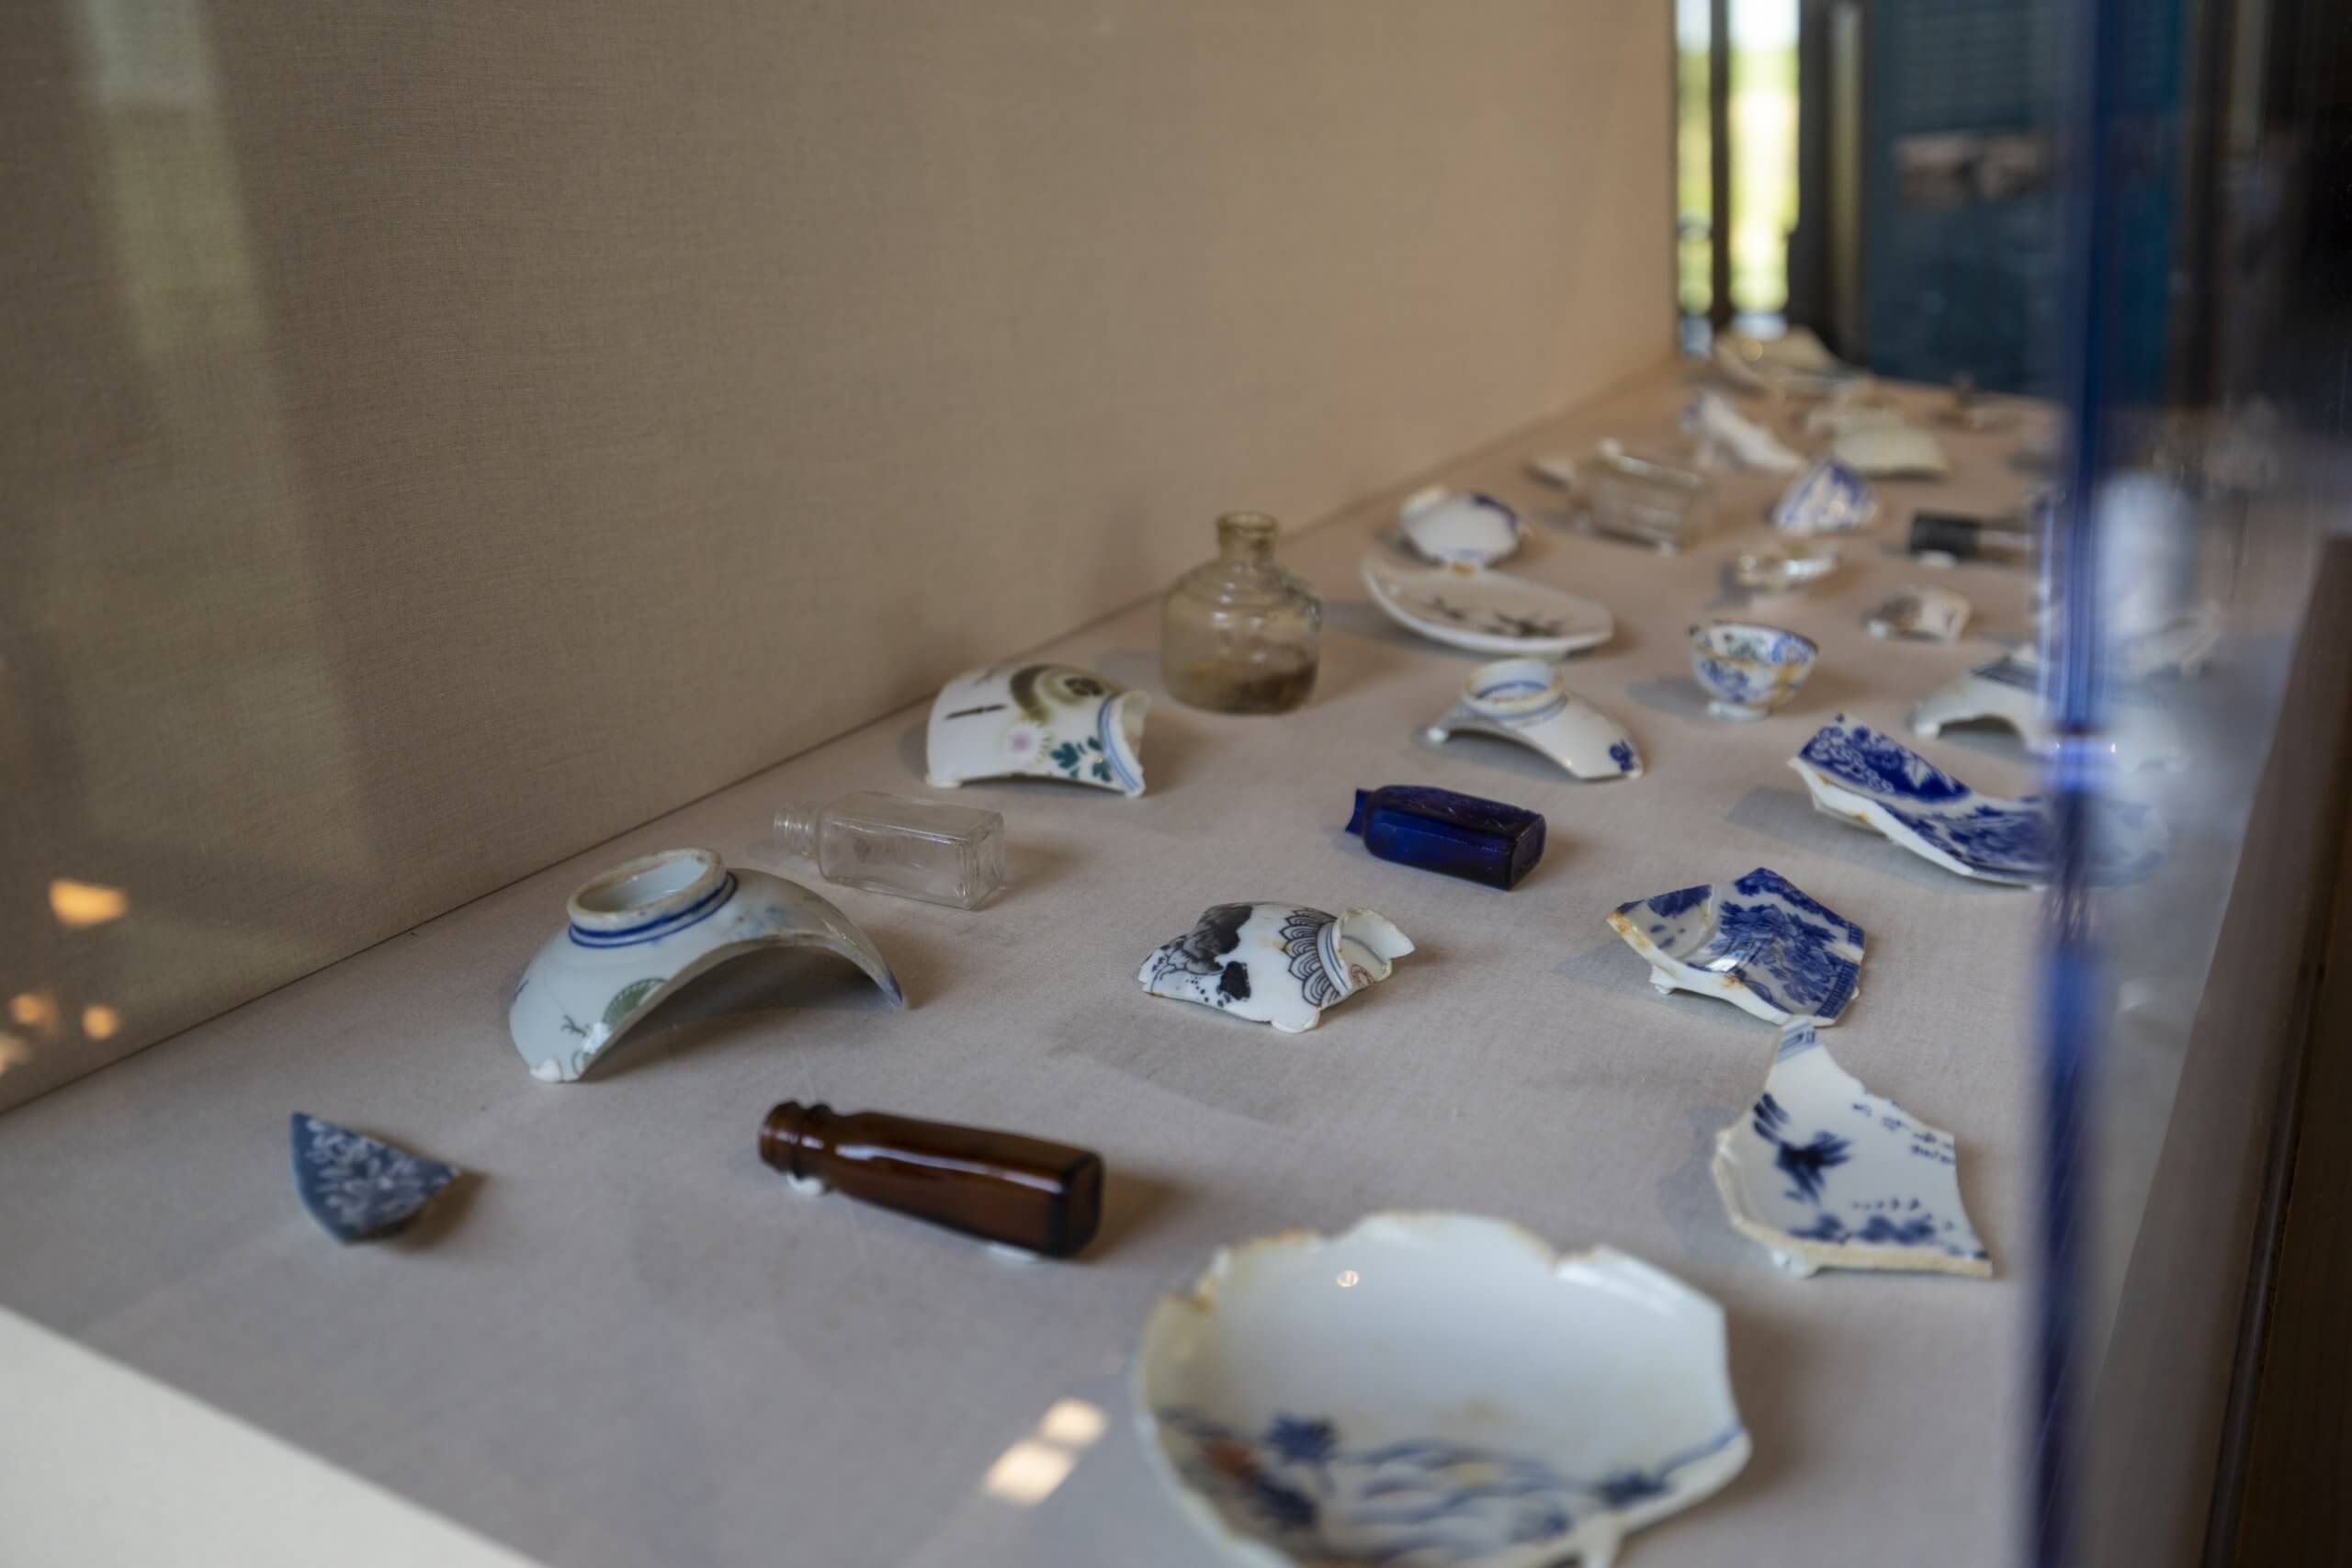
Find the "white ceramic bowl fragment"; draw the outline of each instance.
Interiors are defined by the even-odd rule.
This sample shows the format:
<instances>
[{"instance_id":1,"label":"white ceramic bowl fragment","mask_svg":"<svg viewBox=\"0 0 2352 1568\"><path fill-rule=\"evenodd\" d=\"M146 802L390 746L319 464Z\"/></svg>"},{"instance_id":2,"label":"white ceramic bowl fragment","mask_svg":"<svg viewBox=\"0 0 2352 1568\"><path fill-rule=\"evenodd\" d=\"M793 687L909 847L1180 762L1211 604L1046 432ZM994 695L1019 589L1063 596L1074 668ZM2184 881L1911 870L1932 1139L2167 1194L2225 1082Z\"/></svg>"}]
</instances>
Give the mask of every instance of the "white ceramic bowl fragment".
<instances>
[{"instance_id":1,"label":"white ceramic bowl fragment","mask_svg":"<svg viewBox=\"0 0 2352 1568\"><path fill-rule=\"evenodd\" d=\"M1441 744L1457 734L1483 735L1521 743L1551 759L1575 778L1639 777L1643 765L1629 734L1611 718L1567 689L1558 667L1533 659L1515 659L1486 664L1470 672L1453 708L1426 729L1429 739Z\"/></svg>"},{"instance_id":2,"label":"white ceramic bowl fragment","mask_svg":"<svg viewBox=\"0 0 2352 1568\"><path fill-rule=\"evenodd\" d=\"M1525 526L1515 511L1491 495L1431 488L1416 492L1400 505L1398 525L1410 546L1427 559L1442 564L1485 567L1510 557L1520 548Z\"/></svg>"},{"instance_id":3,"label":"white ceramic bowl fragment","mask_svg":"<svg viewBox=\"0 0 2352 1568\"><path fill-rule=\"evenodd\" d=\"M1984 721L2013 729L2028 750L2043 755L2053 748L2056 738L2044 715L2039 691L2039 666L2028 649L1977 665L1939 687L1913 707L1906 721L1913 734L1934 739L1948 726ZM2108 693L2106 743L2111 760L2124 772L2182 766L2188 760L2187 743L2178 727L2154 694L2143 687L2116 686Z\"/></svg>"},{"instance_id":4,"label":"white ceramic bowl fragment","mask_svg":"<svg viewBox=\"0 0 2352 1568\"><path fill-rule=\"evenodd\" d=\"M1860 475L1871 478L1945 479L1950 475L1950 461L1934 435L1911 424L1872 424L1840 434L1833 443L1830 456Z\"/></svg>"},{"instance_id":5,"label":"white ceramic bowl fragment","mask_svg":"<svg viewBox=\"0 0 2352 1568\"><path fill-rule=\"evenodd\" d=\"M535 1077L552 1084L577 1081L649 1011L684 984L732 957L773 948L815 948L837 953L859 967L897 1008L906 1006L902 990L880 953L860 929L830 902L797 884L758 870L726 868L713 851L685 848L626 861L585 882L568 902L568 919L530 961L510 1004L510 1031L516 1049Z\"/></svg>"},{"instance_id":6,"label":"white ceramic bowl fragment","mask_svg":"<svg viewBox=\"0 0 2352 1568\"><path fill-rule=\"evenodd\" d=\"M1702 1500L1739 1472L1751 1450L1730 1389L1723 1311L1712 1301L1643 1261L1606 1247L1564 1256L1509 1222L1456 1213L1378 1213L1333 1238L1295 1230L1221 1251L1189 1293L1164 1298L1147 1319L1134 1368L1137 1410L1146 1452L1188 1515L1232 1560L1263 1568L1350 1564L1539 1568L1573 1558L1588 1568L1607 1568L1625 1535Z\"/></svg>"},{"instance_id":7,"label":"white ceramic bowl fragment","mask_svg":"<svg viewBox=\"0 0 2352 1568\"><path fill-rule=\"evenodd\" d=\"M1394 960L1414 952L1413 942L1376 910L1351 909L1339 916L1290 903L1236 903L1208 908L1191 931L1152 951L1138 970L1137 982L1149 995L1199 1003L1246 1020L1269 1023L1281 1032L1298 1032L1316 1027L1323 1010L1388 977Z\"/></svg>"},{"instance_id":8,"label":"white ceramic bowl fragment","mask_svg":"<svg viewBox=\"0 0 2352 1568\"><path fill-rule=\"evenodd\" d=\"M1865 619L1866 629L1875 637L1953 642L1959 638L1970 620L1973 607L1966 597L1954 590L1936 585L1907 585L1882 603Z\"/></svg>"},{"instance_id":9,"label":"white ceramic bowl fragment","mask_svg":"<svg viewBox=\"0 0 2352 1568\"><path fill-rule=\"evenodd\" d=\"M1771 511L1770 520L1781 533L1800 536L1853 531L1869 525L1878 514L1878 500L1871 486L1850 468L1832 457L1818 458L1787 488Z\"/></svg>"},{"instance_id":10,"label":"white ceramic bowl fragment","mask_svg":"<svg viewBox=\"0 0 2352 1568\"><path fill-rule=\"evenodd\" d=\"M1361 563L1360 572L1375 605L1399 626L1441 644L1486 654L1555 658L1603 644L1614 632L1613 618L1606 608L1590 601L1500 572L1456 568L1397 569L1369 553Z\"/></svg>"},{"instance_id":11,"label":"white ceramic bowl fragment","mask_svg":"<svg viewBox=\"0 0 2352 1568\"><path fill-rule=\"evenodd\" d=\"M2008 798L1981 795L1894 739L1840 714L1812 737L1791 761L1821 812L1872 829L1921 858L1972 879L2018 886L2041 886L2050 879L2054 849L2048 809L2039 796ZM2093 814L2095 841L2090 874L2103 883L2127 882L2152 869L2166 852L2168 836L2153 807L2109 796L2100 800Z\"/></svg>"},{"instance_id":12,"label":"white ceramic bowl fragment","mask_svg":"<svg viewBox=\"0 0 2352 1568\"><path fill-rule=\"evenodd\" d=\"M1818 655L1817 645L1797 633L1757 623L1717 621L1690 627L1692 672L1709 699L1709 712L1734 720L1758 720L1793 697L1809 677Z\"/></svg>"},{"instance_id":13,"label":"white ceramic bowl fragment","mask_svg":"<svg viewBox=\"0 0 2352 1568\"><path fill-rule=\"evenodd\" d=\"M1146 789L1140 752L1148 694L1126 689L1080 668L1046 664L996 666L968 672L947 683L933 702L925 739L929 784L948 789L973 780L1016 775L1058 779L1137 796Z\"/></svg>"},{"instance_id":14,"label":"white ceramic bowl fragment","mask_svg":"<svg viewBox=\"0 0 2352 1568\"><path fill-rule=\"evenodd\" d=\"M1872 1093L1832 1059L1812 1023L1800 1021L1785 1028L1763 1091L1747 1116L1717 1134L1712 1170L1728 1218L1735 1228L1762 1245L1791 1272L1808 1277L1821 1268L1941 1272L1986 1278L1992 1264L1964 1210L1957 1180L1955 1139L1924 1124L1889 1100Z\"/></svg>"},{"instance_id":15,"label":"white ceramic bowl fragment","mask_svg":"<svg viewBox=\"0 0 2352 1568\"><path fill-rule=\"evenodd\" d=\"M1759 867L1733 883L1699 885L1623 903L1607 916L1610 926L1652 966L1651 985L1662 996L1679 989L1719 998L1776 1025L1808 1019L1834 1024L1858 991L1865 939L1862 928L1804 893L1775 871Z\"/></svg>"}]
</instances>

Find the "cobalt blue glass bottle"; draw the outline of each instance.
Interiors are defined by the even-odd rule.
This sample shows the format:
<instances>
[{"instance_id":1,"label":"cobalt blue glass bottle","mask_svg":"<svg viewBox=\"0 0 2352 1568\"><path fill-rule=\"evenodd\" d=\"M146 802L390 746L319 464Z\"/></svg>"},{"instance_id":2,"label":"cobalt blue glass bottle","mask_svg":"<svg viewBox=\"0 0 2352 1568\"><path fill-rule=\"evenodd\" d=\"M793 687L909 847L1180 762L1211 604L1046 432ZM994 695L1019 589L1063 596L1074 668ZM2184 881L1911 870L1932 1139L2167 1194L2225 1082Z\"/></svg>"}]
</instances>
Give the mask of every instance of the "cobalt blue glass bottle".
<instances>
[{"instance_id":1,"label":"cobalt blue glass bottle","mask_svg":"<svg viewBox=\"0 0 2352 1568\"><path fill-rule=\"evenodd\" d=\"M1541 814L1510 805L1430 786L1393 785L1357 793L1354 812L1346 830L1363 837L1369 851L1378 858L1448 874L1501 889L1510 889L1536 865L1543 853L1546 823Z\"/></svg>"}]
</instances>

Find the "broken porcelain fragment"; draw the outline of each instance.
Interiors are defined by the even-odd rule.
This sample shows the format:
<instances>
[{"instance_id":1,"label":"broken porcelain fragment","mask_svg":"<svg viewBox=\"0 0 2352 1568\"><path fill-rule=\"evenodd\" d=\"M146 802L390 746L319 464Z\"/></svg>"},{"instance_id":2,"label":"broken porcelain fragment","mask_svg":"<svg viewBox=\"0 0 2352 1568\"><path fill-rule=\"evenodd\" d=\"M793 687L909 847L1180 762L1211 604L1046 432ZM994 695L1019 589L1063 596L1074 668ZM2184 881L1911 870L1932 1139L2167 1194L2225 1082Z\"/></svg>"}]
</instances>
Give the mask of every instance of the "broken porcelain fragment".
<instances>
[{"instance_id":1,"label":"broken porcelain fragment","mask_svg":"<svg viewBox=\"0 0 2352 1568\"><path fill-rule=\"evenodd\" d=\"M297 1111L290 1116L292 1173L300 1202L314 1220L339 1242L350 1244L399 1231L462 1173L458 1168L415 1156L382 1141Z\"/></svg>"},{"instance_id":2,"label":"broken porcelain fragment","mask_svg":"<svg viewBox=\"0 0 2352 1568\"><path fill-rule=\"evenodd\" d=\"M1154 1470L1226 1560L1252 1568L1437 1568L1609 1567L1625 1535L1701 1501L1737 1474L1751 1451L1729 1384L1724 1313L1714 1303L1663 1271L1608 1247L1564 1255L1514 1224L1469 1213L1375 1213L1332 1237L1295 1229L1221 1250L1189 1291L1161 1299L1144 1325L1135 1361L1135 1404Z\"/></svg>"},{"instance_id":3,"label":"broken porcelain fragment","mask_svg":"<svg viewBox=\"0 0 2352 1568\"><path fill-rule=\"evenodd\" d=\"M764 949L806 947L832 952L856 964L897 1008L905 1006L904 995L882 955L862 931L829 901L794 882L754 869L729 870L707 849L667 851L624 863L589 880L568 900L568 920L533 957L512 1000L509 1022L514 1045L536 1078L551 1083L576 1081L650 1010L678 987L728 959Z\"/></svg>"},{"instance_id":4,"label":"broken porcelain fragment","mask_svg":"<svg viewBox=\"0 0 2352 1568\"><path fill-rule=\"evenodd\" d=\"M1808 1277L1821 1268L1936 1272L1988 1277L1993 1266L1962 1206L1956 1173L1956 1144L1951 1134L1923 1124L1892 1100L1871 1093L1830 1057L1813 1022L1801 1021L1785 1027L1763 1091L1747 1116L1717 1134L1712 1169L1727 1216L1736 1229L1767 1247L1790 1272Z\"/></svg>"},{"instance_id":5,"label":"broken porcelain fragment","mask_svg":"<svg viewBox=\"0 0 2352 1568\"><path fill-rule=\"evenodd\" d=\"M1510 556L1520 547L1524 526L1514 510L1484 492L1460 492L1434 487L1416 492L1400 505L1398 525L1409 545L1424 558L1442 565L1487 567Z\"/></svg>"},{"instance_id":6,"label":"broken porcelain fragment","mask_svg":"<svg viewBox=\"0 0 2352 1568\"><path fill-rule=\"evenodd\" d=\"M1929 585L1908 585L1878 605L1866 619L1865 626L1871 636L1883 638L1895 637L1949 642L1957 640L1969 621L1972 607L1965 596L1951 589Z\"/></svg>"},{"instance_id":7,"label":"broken porcelain fragment","mask_svg":"<svg viewBox=\"0 0 2352 1568\"><path fill-rule=\"evenodd\" d=\"M2049 811L2039 796L2010 798L1982 795L1896 740L1841 714L1817 732L1791 761L1821 813L1873 829L1905 849L1963 877L2017 886L2042 886L2050 880L2053 865L2053 840ZM2089 874L2103 884L2130 881L2150 870L2165 852L2167 834L2153 806L2101 795L2092 808L2093 845Z\"/></svg>"},{"instance_id":8,"label":"broken porcelain fragment","mask_svg":"<svg viewBox=\"0 0 2352 1568\"><path fill-rule=\"evenodd\" d=\"M1702 391L1682 414L1683 429L1696 436L1700 466L1715 467L1720 454L1727 454L1737 467L1753 471L1795 474L1804 468L1804 460L1778 439L1770 430L1741 416L1720 393Z\"/></svg>"},{"instance_id":9,"label":"broken porcelain fragment","mask_svg":"<svg viewBox=\"0 0 2352 1568\"><path fill-rule=\"evenodd\" d=\"M1913 707L1906 721L1913 734L1932 739L1949 726L1988 720L2013 729L2029 750L2040 755L2052 750L2057 737L2045 716L2041 697L2038 661L2028 649L1975 666L1942 685ZM2119 683L2109 691L2103 743L2115 765L2123 772L2177 767L2188 761L2187 744L2178 728L2153 692L2143 687Z\"/></svg>"},{"instance_id":10,"label":"broken porcelain fragment","mask_svg":"<svg viewBox=\"0 0 2352 1568\"><path fill-rule=\"evenodd\" d=\"M1470 672L1453 706L1425 731L1430 741L1442 744L1457 734L1476 734L1514 741L1544 754L1577 779L1639 777L1643 765L1630 736L1616 721L1568 690L1559 667L1537 660L1518 658L1483 665Z\"/></svg>"},{"instance_id":11,"label":"broken porcelain fragment","mask_svg":"<svg viewBox=\"0 0 2352 1568\"><path fill-rule=\"evenodd\" d=\"M1817 459L1788 487L1770 513L1770 522L1783 534L1800 536L1853 531L1868 525L1875 517L1879 507L1874 491L1855 470L1832 457Z\"/></svg>"},{"instance_id":12,"label":"broken porcelain fragment","mask_svg":"<svg viewBox=\"0 0 2352 1568\"><path fill-rule=\"evenodd\" d=\"M1768 868L1758 868L1733 883L1693 886L1621 905L1607 917L1611 927L1652 965L1651 985L1662 995L1679 989L1715 996L1776 1025L1805 1018L1834 1024L1859 989L1859 967L1865 954L1862 928L1829 909Z\"/></svg>"},{"instance_id":13,"label":"broken porcelain fragment","mask_svg":"<svg viewBox=\"0 0 2352 1568\"><path fill-rule=\"evenodd\" d=\"M1793 592L1824 580L1834 571L1841 558L1835 546L1792 542L1740 553L1735 561L1734 577L1738 585L1754 592L1775 594Z\"/></svg>"},{"instance_id":14,"label":"broken porcelain fragment","mask_svg":"<svg viewBox=\"0 0 2352 1568\"><path fill-rule=\"evenodd\" d=\"M1233 903L1210 907L1191 931L1154 951L1138 970L1138 982L1149 995L1195 1002L1249 1020L1271 1023L1278 1032L1297 1032L1316 1027L1322 1010L1388 977L1393 960L1414 952L1413 943L1383 916L1367 909L1351 909L1340 917L1296 905Z\"/></svg>"},{"instance_id":15,"label":"broken porcelain fragment","mask_svg":"<svg viewBox=\"0 0 2352 1568\"><path fill-rule=\"evenodd\" d=\"M933 787L952 788L972 780L1011 776L1051 777L1139 796L1146 789L1140 753L1148 694L1128 690L1080 668L1032 662L969 671L946 684L933 703L925 739L928 781Z\"/></svg>"},{"instance_id":16,"label":"broken porcelain fragment","mask_svg":"<svg viewBox=\"0 0 2352 1568\"><path fill-rule=\"evenodd\" d=\"M1942 479L1950 476L1950 461L1934 435L1909 424L1872 424L1840 434L1832 445L1831 456L1861 476L1871 478L1908 478Z\"/></svg>"}]
</instances>

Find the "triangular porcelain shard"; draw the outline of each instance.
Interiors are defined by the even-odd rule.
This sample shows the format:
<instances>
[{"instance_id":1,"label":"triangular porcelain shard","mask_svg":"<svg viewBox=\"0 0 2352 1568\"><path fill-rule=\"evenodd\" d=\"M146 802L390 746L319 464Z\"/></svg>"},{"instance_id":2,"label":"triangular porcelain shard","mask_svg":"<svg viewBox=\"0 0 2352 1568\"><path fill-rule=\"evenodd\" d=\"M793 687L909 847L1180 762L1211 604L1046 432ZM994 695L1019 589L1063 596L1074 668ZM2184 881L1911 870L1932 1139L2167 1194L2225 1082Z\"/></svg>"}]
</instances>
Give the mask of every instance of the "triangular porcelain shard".
<instances>
[{"instance_id":1,"label":"triangular porcelain shard","mask_svg":"<svg viewBox=\"0 0 2352 1568\"><path fill-rule=\"evenodd\" d=\"M1712 1172L1733 1227L1766 1247L1792 1272L1808 1276L1821 1268L1943 1272L1982 1277L1992 1274L1990 1258L1966 1215L1957 1180L1956 1146L1952 1135L1922 1123L1892 1100L1871 1092L1831 1057L1809 1020L1784 1028L1763 1092L1745 1116L1717 1134Z\"/></svg>"},{"instance_id":2,"label":"triangular porcelain shard","mask_svg":"<svg viewBox=\"0 0 2352 1568\"><path fill-rule=\"evenodd\" d=\"M383 1235L401 1227L461 1174L458 1168L418 1156L379 1140L297 1111L290 1116L292 1172L300 1201L315 1221L340 1242L350 1243Z\"/></svg>"},{"instance_id":3,"label":"triangular porcelain shard","mask_svg":"<svg viewBox=\"0 0 2352 1568\"><path fill-rule=\"evenodd\" d=\"M1629 901L1609 914L1608 923L1652 965L1652 986L1662 993L1679 989L1719 998L1776 1025L1807 1018L1834 1024L1857 993L1865 942L1863 928L1817 901L1770 868L1759 867L1733 882L1697 885Z\"/></svg>"}]
</instances>

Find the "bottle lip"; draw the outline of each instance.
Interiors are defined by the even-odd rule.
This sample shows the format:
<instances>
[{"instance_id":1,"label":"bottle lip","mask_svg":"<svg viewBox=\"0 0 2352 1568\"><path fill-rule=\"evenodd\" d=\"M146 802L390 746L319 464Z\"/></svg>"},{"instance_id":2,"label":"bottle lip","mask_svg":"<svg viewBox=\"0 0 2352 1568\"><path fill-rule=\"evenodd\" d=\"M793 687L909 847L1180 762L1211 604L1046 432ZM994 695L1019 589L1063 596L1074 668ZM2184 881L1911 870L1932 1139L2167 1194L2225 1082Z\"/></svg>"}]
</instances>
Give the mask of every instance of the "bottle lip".
<instances>
[{"instance_id":1,"label":"bottle lip","mask_svg":"<svg viewBox=\"0 0 2352 1568\"><path fill-rule=\"evenodd\" d=\"M1220 549L1227 552L1243 552L1261 557L1270 557L1280 530L1279 521L1268 514L1251 512L1224 513L1216 520Z\"/></svg>"},{"instance_id":2,"label":"bottle lip","mask_svg":"<svg viewBox=\"0 0 2352 1568\"><path fill-rule=\"evenodd\" d=\"M726 884L726 874L718 854L707 849L679 849L635 858L604 871L582 885L569 898L567 911L571 926L580 931L607 936L637 931L684 915L714 897Z\"/></svg>"}]
</instances>

